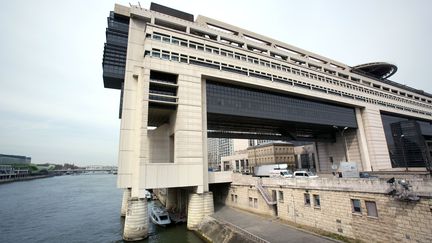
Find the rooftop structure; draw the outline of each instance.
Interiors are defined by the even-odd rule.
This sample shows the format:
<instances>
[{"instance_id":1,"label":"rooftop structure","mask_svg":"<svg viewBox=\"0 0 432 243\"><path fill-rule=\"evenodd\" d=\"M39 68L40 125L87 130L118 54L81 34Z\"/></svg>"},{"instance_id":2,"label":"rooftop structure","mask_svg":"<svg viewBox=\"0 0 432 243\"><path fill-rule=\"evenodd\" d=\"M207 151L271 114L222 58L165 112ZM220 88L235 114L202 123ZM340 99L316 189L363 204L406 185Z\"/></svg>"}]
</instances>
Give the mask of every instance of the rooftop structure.
<instances>
[{"instance_id":1,"label":"rooftop structure","mask_svg":"<svg viewBox=\"0 0 432 243\"><path fill-rule=\"evenodd\" d=\"M397 69L396 65L391 64L383 62L373 62L375 63L370 63L359 65L356 66L352 68L352 72L356 72L361 74L370 76L374 78L382 79L386 79L390 77L396 73Z\"/></svg>"}]
</instances>

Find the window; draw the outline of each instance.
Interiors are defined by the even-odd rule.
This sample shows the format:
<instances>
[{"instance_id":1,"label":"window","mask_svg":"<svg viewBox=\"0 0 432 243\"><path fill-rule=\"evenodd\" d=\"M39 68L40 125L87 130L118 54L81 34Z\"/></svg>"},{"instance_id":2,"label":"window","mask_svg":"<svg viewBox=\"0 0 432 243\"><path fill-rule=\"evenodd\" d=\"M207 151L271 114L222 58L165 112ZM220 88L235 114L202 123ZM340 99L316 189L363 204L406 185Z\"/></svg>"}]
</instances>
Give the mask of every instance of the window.
<instances>
[{"instance_id":1,"label":"window","mask_svg":"<svg viewBox=\"0 0 432 243\"><path fill-rule=\"evenodd\" d=\"M365 201L367 211L367 215L373 217L378 217L377 209L376 204L374 201Z\"/></svg>"},{"instance_id":2,"label":"window","mask_svg":"<svg viewBox=\"0 0 432 243\"><path fill-rule=\"evenodd\" d=\"M249 197L249 207L253 207L253 198L251 197Z\"/></svg>"},{"instance_id":3,"label":"window","mask_svg":"<svg viewBox=\"0 0 432 243\"><path fill-rule=\"evenodd\" d=\"M309 193L305 193L304 196L304 201L306 206L310 206L310 202L311 204L310 199L310 194Z\"/></svg>"},{"instance_id":4,"label":"window","mask_svg":"<svg viewBox=\"0 0 432 243\"><path fill-rule=\"evenodd\" d=\"M254 198L254 208L258 208L258 202L257 198Z\"/></svg>"},{"instance_id":5,"label":"window","mask_svg":"<svg viewBox=\"0 0 432 243\"><path fill-rule=\"evenodd\" d=\"M320 206L320 196L318 195L313 195L314 205L314 206L319 208Z\"/></svg>"},{"instance_id":6,"label":"window","mask_svg":"<svg viewBox=\"0 0 432 243\"><path fill-rule=\"evenodd\" d=\"M234 195L234 202L237 203L237 195Z\"/></svg>"},{"instance_id":7,"label":"window","mask_svg":"<svg viewBox=\"0 0 432 243\"><path fill-rule=\"evenodd\" d=\"M278 196L279 202L283 203L284 202L284 198L283 191L278 191L279 196L278 194Z\"/></svg>"},{"instance_id":8,"label":"window","mask_svg":"<svg viewBox=\"0 0 432 243\"><path fill-rule=\"evenodd\" d=\"M359 199L351 199L352 208L352 212L355 213L361 213L361 204Z\"/></svg>"},{"instance_id":9,"label":"window","mask_svg":"<svg viewBox=\"0 0 432 243\"><path fill-rule=\"evenodd\" d=\"M231 201L234 202L234 194L231 194Z\"/></svg>"}]
</instances>

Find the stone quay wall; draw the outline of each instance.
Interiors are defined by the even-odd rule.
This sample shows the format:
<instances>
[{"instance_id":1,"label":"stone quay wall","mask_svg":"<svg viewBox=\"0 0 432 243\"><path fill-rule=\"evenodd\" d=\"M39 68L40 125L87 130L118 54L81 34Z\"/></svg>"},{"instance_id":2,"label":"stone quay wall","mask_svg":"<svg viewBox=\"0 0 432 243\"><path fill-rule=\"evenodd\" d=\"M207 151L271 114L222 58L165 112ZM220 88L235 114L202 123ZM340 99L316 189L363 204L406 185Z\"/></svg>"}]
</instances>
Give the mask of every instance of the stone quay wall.
<instances>
[{"instance_id":1,"label":"stone quay wall","mask_svg":"<svg viewBox=\"0 0 432 243\"><path fill-rule=\"evenodd\" d=\"M368 242L432 242L432 181L425 179L413 179L409 180L413 190L421 199L416 202L401 201L385 194L390 185L384 180L377 179L347 178L288 179L261 178L237 174L233 174L233 181L228 191L225 203L230 206L260 214L276 216L280 219L342 235L348 237ZM259 182L277 204L268 205L256 186Z\"/></svg>"}]
</instances>

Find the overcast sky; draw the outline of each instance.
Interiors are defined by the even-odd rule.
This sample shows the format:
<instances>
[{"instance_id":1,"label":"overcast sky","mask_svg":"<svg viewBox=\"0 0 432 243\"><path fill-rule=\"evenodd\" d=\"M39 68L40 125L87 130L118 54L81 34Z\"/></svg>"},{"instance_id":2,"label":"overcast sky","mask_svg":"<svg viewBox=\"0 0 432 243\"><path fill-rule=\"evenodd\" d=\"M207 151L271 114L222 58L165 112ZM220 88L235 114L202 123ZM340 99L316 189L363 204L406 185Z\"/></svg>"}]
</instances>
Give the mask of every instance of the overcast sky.
<instances>
[{"instance_id":1,"label":"overcast sky","mask_svg":"<svg viewBox=\"0 0 432 243\"><path fill-rule=\"evenodd\" d=\"M127 6L130 1L88 1L84 0L64 1L33 1L11 0L2 2L0 23L0 153L32 156L32 163L74 163L80 165L98 164L115 165L117 161L120 122L118 118L119 90L103 89L102 70L102 57L105 38L106 18L117 2ZM390 79L432 93L432 87L430 82L432 30L432 1L363 0L359 1L282 1L223 1L168 1L162 0L156 2L196 15L200 14L250 30L316 53L352 66L368 62L385 61L396 64L400 70ZM140 1L142 7L149 8L151 1Z\"/></svg>"}]
</instances>

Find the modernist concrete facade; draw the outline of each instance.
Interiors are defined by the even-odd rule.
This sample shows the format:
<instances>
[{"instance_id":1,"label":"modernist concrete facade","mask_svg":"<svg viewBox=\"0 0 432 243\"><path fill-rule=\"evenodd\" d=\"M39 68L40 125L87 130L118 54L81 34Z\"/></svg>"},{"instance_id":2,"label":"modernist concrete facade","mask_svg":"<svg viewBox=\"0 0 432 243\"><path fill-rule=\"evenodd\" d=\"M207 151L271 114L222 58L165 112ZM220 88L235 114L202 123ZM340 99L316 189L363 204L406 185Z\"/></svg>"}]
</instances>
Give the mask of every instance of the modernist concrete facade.
<instances>
[{"instance_id":1,"label":"modernist concrete facade","mask_svg":"<svg viewBox=\"0 0 432 243\"><path fill-rule=\"evenodd\" d=\"M120 114L121 119L118 168L118 187L131 190L131 201L136 211L145 206L144 190L162 188L186 188L191 192L189 216L194 223L206 213L203 206L210 196L208 178L207 137L258 139L306 140L316 142L317 160L317 171L331 171L332 164L347 160L356 161L361 171L386 170L401 166L402 159L394 152L409 145L404 131L408 129L403 123L414 121L416 145L426 143L432 136L432 95L387 80L373 77L377 73L367 73L364 67L354 68L336 61L258 34L203 16L194 17L189 14L153 4L151 11L138 6L127 6L116 5L108 20L107 39L103 62L105 87L121 90ZM427 160L420 151L415 165L421 167ZM392 138L392 132L398 130L397 137ZM149 131L149 125L157 128ZM140 235L134 231L130 235Z\"/></svg>"}]
</instances>

